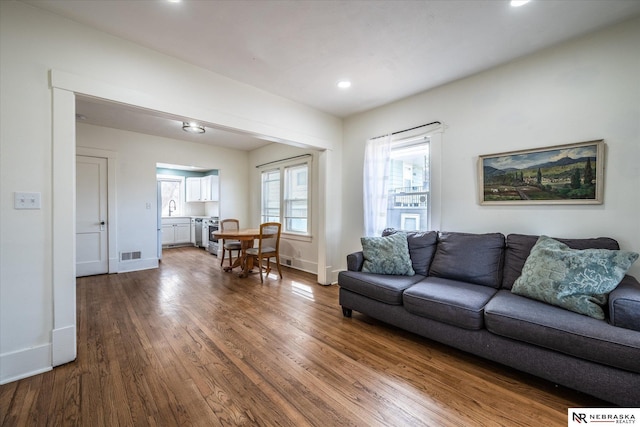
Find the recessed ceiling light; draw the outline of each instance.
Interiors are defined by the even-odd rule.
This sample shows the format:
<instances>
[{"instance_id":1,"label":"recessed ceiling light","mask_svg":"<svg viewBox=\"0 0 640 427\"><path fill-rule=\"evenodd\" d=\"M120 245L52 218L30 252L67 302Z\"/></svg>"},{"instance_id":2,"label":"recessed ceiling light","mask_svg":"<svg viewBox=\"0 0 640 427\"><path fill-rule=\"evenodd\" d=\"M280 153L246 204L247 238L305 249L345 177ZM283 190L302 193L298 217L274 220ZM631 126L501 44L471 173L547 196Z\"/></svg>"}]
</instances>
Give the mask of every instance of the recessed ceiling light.
<instances>
[{"instance_id":1,"label":"recessed ceiling light","mask_svg":"<svg viewBox=\"0 0 640 427\"><path fill-rule=\"evenodd\" d=\"M204 126L197 124L199 123L191 122L183 122L183 124L182 129L187 132L192 133L196 133L200 134L205 132L205 130Z\"/></svg>"},{"instance_id":2,"label":"recessed ceiling light","mask_svg":"<svg viewBox=\"0 0 640 427\"><path fill-rule=\"evenodd\" d=\"M511 0L511 1L510 5L513 7L519 7L526 4L530 2L530 0Z\"/></svg>"},{"instance_id":3,"label":"recessed ceiling light","mask_svg":"<svg viewBox=\"0 0 640 427\"><path fill-rule=\"evenodd\" d=\"M173 3L181 3L182 0L167 0L168 2Z\"/></svg>"},{"instance_id":4,"label":"recessed ceiling light","mask_svg":"<svg viewBox=\"0 0 640 427\"><path fill-rule=\"evenodd\" d=\"M350 87L351 87L351 82L347 80L342 80L337 83L337 86L341 89L346 89Z\"/></svg>"}]
</instances>

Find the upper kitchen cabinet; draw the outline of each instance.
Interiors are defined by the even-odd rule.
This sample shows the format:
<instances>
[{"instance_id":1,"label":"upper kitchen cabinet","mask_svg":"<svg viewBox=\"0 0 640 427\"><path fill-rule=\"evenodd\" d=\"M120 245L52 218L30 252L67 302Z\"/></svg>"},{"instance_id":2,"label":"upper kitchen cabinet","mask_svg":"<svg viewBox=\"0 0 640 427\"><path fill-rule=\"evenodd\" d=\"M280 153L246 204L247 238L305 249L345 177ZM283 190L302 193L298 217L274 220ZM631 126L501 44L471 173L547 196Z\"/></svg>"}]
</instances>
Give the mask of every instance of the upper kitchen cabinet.
<instances>
[{"instance_id":1,"label":"upper kitchen cabinet","mask_svg":"<svg viewBox=\"0 0 640 427\"><path fill-rule=\"evenodd\" d=\"M219 201L219 176L215 175L209 175L202 177L188 177L186 180L186 202L192 202Z\"/></svg>"},{"instance_id":2,"label":"upper kitchen cabinet","mask_svg":"<svg viewBox=\"0 0 640 427\"><path fill-rule=\"evenodd\" d=\"M186 177L186 202L193 202L202 201L201 188L201 177Z\"/></svg>"},{"instance_id":3,"label":"upper kitchen cabinet","mask_svg":"<svg viewBox=\"0 0 640 427\"><path fill-rule=\"evenodd\" d=\"M201 192L203 201L219 201L219 175L209 175L202 178L201 185Z\"/></svg>"}]
</instances>

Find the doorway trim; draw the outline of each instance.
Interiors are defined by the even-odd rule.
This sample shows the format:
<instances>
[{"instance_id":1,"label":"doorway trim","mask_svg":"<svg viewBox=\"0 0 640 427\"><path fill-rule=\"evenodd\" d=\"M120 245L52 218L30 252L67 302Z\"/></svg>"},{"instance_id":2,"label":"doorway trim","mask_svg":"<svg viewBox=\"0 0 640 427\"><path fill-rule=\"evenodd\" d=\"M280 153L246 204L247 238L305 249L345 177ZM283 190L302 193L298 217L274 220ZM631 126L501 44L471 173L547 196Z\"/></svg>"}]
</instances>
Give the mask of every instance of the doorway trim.
<instances>
[{"instance_id":1,"label":"doorway trim","mask_svg":"<svg viewBox=\"0 0 640 427\"><path fill-rule=\"evenodd\" d=\"M307 145L311 148L322 150L332 148L334 142L287 129L275 127L244 117L235 116L193 105L179 106L161 101L141 92L116 86L59 70L52 69L49 76L52 98L52 245L53 328L52 333L52 366L57 366L75 360L77 355L76 327L75 230L75 162L76 158L75 103L76 95L92 97L166 113L192 117L210 123L217 123L222 127L239 130L276 142ZM325 243L331 239L329 235L320 236L318 263L319 278L326 280L326 272L329 256ZM109 199L111 220L115 221L115 193L113 199ZM110 240L109 251L117 251L116 240ZM115 174L111 173L109 178L115 180ZM320 167L328 167L323 161ZM325 227L324 234L331 232ZM111 230L116 231L115 225Z\"/></svg>"}]
</instances>

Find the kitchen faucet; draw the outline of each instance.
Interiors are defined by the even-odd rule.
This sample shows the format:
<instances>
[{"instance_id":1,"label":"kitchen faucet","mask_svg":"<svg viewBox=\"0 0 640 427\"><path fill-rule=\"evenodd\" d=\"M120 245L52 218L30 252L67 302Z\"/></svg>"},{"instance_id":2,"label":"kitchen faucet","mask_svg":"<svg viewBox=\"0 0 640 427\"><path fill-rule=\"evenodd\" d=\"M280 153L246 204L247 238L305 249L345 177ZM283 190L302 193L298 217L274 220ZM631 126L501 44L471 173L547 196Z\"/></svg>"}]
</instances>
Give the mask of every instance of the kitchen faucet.
<instances>
[{"instance_id":1,"label":"kitchen faucet","mask_svg":"<svg viewBox=\"0 0 640 427\"><path fill-rule=\"evenodd\" d=\"M171 216L172 212L176 210L176 204L175 200L171 199L169 203L169 216Z\"/></svg>"}]
</instances>

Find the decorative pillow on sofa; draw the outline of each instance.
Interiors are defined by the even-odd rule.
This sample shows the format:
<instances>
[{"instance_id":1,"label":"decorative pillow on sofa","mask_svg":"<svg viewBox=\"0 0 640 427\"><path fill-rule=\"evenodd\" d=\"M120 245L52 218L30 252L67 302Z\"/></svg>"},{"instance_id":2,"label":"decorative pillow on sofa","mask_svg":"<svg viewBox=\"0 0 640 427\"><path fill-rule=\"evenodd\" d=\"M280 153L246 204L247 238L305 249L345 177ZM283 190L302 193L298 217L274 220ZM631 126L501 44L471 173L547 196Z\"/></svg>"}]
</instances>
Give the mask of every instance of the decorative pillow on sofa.
<instances>
[{"instance_id":1,"label":"decorative pillow on sofa","mask_svg":"<svg viewBox=\"0 0 640 427\"><path fill-rule=\"evenodd\" d=\"M362 237L361 241L363 249L364 261L362 271L371 273L391 275L403 275L412 276L415 274L409 253L406 233L396 233L391 235L383 237Z\"/></svg>"},{"instance_id":2,"label":"decorative pillow on sofa","mask_svg":"<svg viewBox=\"0 0 640 427\"><path fill-rule=\"evenodd\" d=\"M532 249L536 243L539 237L538 235L526 235L514 233L507 235L504 261L502 288L510 291L515 280L522 274L522 269ZM565 238L551 237L561 242L573 249L599 249L620 250L618 242L613 239L605 237L591 238Z\"/></svg>"},{"instance_id":3,"label":"decorative pillow on sofa","mask_svg":"<svg viewBox=\"0 0 640 427\"><path fill-rule=\"evenodd\" d=\"M633 252L618 250L594 249L575 250L563 243L546 236L540 236L525 263L521 276L513 283L512 293L541 301L599 319L604 319L604 312L601 306L606 304L608 294L615 289L639 255Z\"/></svg>"},{"instance_id":4,"label":"decorative pillow on sofa","mask_svg":"<svg viewBox=\"0 0 640 427\"><path fill-rule=\"evenodd\" d=\"M427 277L429 271L430 265L437 247L438 232L434 231L413 231L405 232L392 228L388 228L382 231L382 237L398 233L406 233L408 245L409 255L411 259L414 272Z\"/></svg>"}]
</instances>

